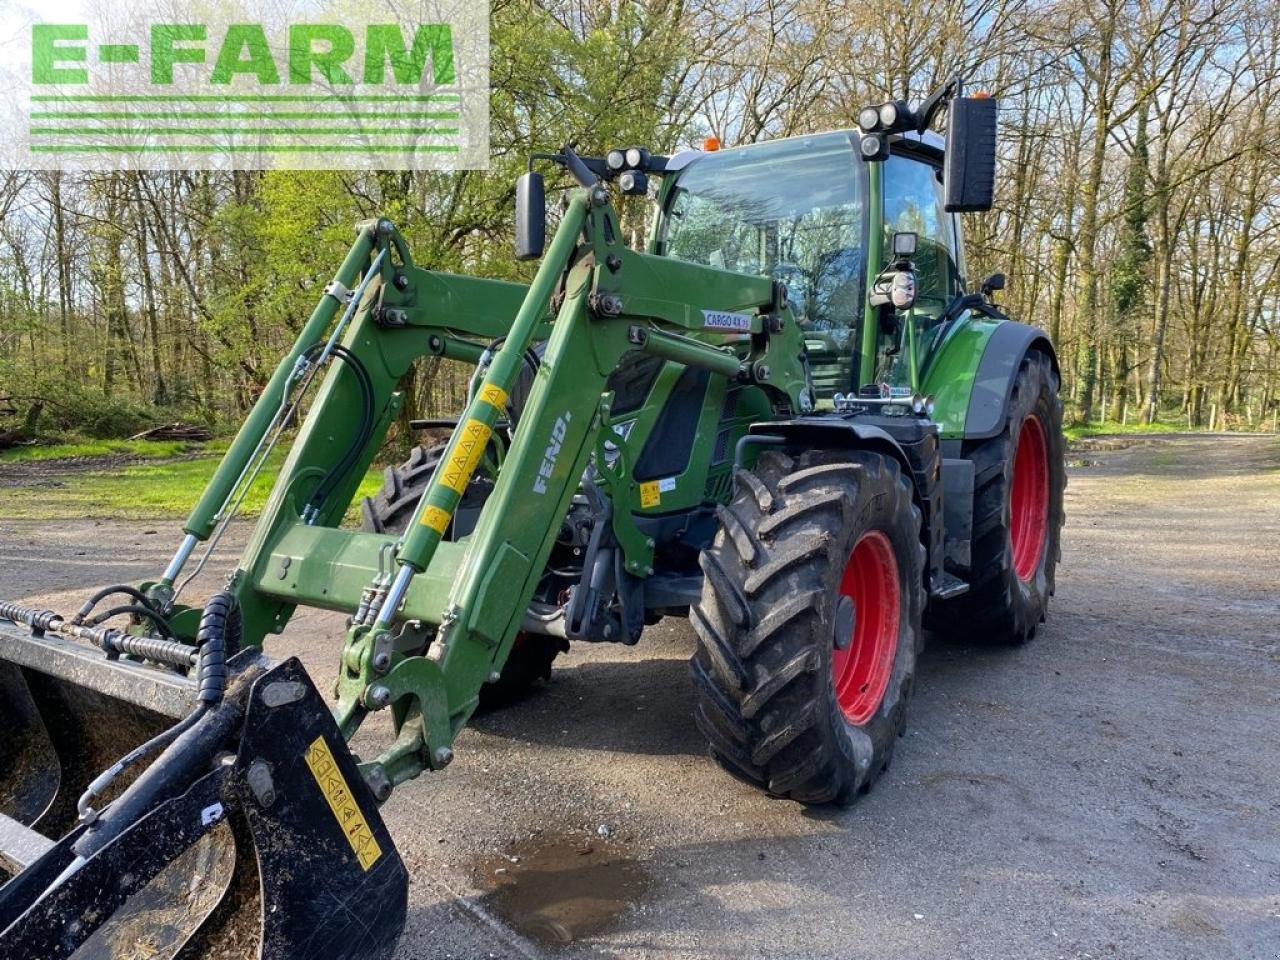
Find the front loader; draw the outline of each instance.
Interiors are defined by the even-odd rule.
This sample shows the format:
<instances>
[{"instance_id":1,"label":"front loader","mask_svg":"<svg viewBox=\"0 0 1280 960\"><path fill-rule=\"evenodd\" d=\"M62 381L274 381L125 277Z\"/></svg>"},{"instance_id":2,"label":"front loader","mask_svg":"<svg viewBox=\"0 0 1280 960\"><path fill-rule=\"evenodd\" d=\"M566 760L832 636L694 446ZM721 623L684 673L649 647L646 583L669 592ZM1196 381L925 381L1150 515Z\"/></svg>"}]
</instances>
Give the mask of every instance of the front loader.
<instances>
[{"instance_id":1,"label":"front loader","mask_svg":"<svg viewBox=\"0 0 1280 960\"><path fill-rule=\"evenodd\" d=\"M717 761L742 780L804 803L847 803L874 783L902 730L925 624L1003 642L1027 641L1047 612L1062 520L1061 410L1054 350L1039 330L1009 321L992 301L1003 277L968 292L956 212L990 207L994 174L995 104L950 82L917 109L898 102L863 111L857 130L663 158L636 147L587 158L570 149L535 157L517 185L517 256L542 261L529 286L425 271L390 221L363 222L348 256L253 409L190 516L172 562L154 581L103 588L74 613L0 602L0 708L9 733L0 750L0 861L13 876L0 890L0 955L10 957L243 955L328 958L391 957L406 914L407 874L377 810L399 784L452 762L455 739L477 707L523 690L572 642L640 642L645 626L671 614L690 617L698 640L691 663L699 724ZM474 364L468 402L443 445L421 448L362 506L363 530L340 525L402 402L398 383L427 355ZM277 662L262 652L301 604L348 616L330 705L295 660ZM269 500L223 590L199 603L186 595L273 449L297 424ZM658 179L655 229L645 252L626 247L613 196L646 194ZM544 244L545 186L533 164L551 164L572 179L550 245ZM386 711L394 736L379 751L357 757L347 745L368 714ZM948 110L948 144L925 132L940 109Z\"/></svg>"}]
</instances>

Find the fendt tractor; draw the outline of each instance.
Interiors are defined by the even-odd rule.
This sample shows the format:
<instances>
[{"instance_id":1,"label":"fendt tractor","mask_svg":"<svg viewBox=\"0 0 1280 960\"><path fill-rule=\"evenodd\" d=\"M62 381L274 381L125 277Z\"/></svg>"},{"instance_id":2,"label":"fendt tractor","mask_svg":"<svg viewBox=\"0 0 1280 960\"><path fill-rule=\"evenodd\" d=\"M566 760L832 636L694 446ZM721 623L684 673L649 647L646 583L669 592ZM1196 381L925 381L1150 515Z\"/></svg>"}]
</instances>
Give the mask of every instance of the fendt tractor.
<instances>
[{"instance_id":1,"label":"fendt tractor","mask_svg":"<svg viewBox=\"0 0 1280 960\"><path fill-rule=\"evenodd\" d=\"M153 580L98 589L74 612L0 602L0 851L11 878L0 890L0 955L12 960L131 955L123 945L145 942L153 957L206 956L233 923L262 958L390 958L406 916L407 873L378 809L398 785L453 761L455 741L475 710L535 684L572 642L636 644L661 617L688 616L697 638L690 665L698 725L716 762L742 781L803 804L848 804L888 766L904 720L925 630L1022 644L1044 619L1058 561L1064 479L1058 363L1043 331L1009 320L993 301L1003 276L968 284L958 213L991 208L995 177L997 103L950 81L922 103L891 102L861 111L857 129L663 157L640 148L535 155L516 185L516 257L542 261L528 286L420 269L398 229L384 218L358 224L355 243L254 406L186 522L171 563ZM341 524L404 399L399 382L425 356L474 364L467 403L443 445L419 447L362 506L363 530ZM348 616L330 705L297 661L264 654L300 605ZM223 589L200 602L188 591L281 438L290 447L265 508ZM627 248L616 195L657 198L646 250ZM368 714L386 711L395 736L359 757L347 745ZM551 242L543 168L568 178ZM947 140L928 131L945 110Z\"/></svg>"}]
</instances>

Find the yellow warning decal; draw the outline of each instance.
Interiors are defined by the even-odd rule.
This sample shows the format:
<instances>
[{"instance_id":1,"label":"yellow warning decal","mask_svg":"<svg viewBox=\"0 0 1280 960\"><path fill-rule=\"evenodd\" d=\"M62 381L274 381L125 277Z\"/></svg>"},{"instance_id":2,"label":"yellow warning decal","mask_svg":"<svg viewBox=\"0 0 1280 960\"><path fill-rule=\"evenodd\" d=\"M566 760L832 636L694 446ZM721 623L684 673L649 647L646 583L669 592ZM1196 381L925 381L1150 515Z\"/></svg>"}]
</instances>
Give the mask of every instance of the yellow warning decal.
<instances>
[{"instance_id":1,"label":"yellow warning decal","mask_svg":"<svg viewBox=\"0 0 1280 960\"><path fill-rule=\"evenodd\" d=\"M423 512L420 523L434 530L443 535L449 523L451 517L450 513L436 506L428 506Z\"/></svg>"},{"instance_id":2,"label":"yellow warning decal","mask_svg":"<svg viewBox=\"0 0 1280 960\"><path fill-rule=\"evenodd\" d=\"M639 488L640 496L640 504L642 508L647 508L659 505L661 497L659 483L657 480L641 483Z\"/></svg>"},{"instance_id":3,"label":"yellow warning decal","mask_svg":"<svg viewBox=\"0 0 1280 960\"><path fill-rule=\"evenodd\" d=\"M380 858L382 851L348 786L323 736L319 736L310 744L305 754L305 760L328 803L339 825L349 842L361 867L366 871Z\"/></svg>"},{"instance_id":4,"label":"yellow warning decal","mask_svg":"<svg viewBox=\"0 0 1280 960\"><path fill-rule=\"evenodd\" d=\"M491 434L491 428L479 420L472 418L459 428L456 445L444 467L442 475L442 484L460 494L464 492L468 481L474 472Z\"/></svg>"},{"instance_id":5,"label":"yellow warning decal","mask_svg":"<svg viewBox=\"0 0 1280 960\"><path fill-rule=\"evenodd\" d=\"M497 408L502 409L508 398L508 394L501 388L493 384L486 384L480 391L479 398Z\"/></svg>"}]
</instances>

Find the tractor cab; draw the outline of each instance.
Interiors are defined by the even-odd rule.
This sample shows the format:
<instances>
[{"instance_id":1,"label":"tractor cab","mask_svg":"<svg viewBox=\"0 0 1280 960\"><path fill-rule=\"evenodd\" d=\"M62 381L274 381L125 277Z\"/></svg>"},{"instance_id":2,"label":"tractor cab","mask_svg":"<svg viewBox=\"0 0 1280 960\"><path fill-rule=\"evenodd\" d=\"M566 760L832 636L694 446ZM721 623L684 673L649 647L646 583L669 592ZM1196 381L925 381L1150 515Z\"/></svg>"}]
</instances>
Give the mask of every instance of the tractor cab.
<instances>
[{"instance_id":1,"label":"tractor cab","mask_svg":"<svg viewBox=\"0 0 1280 960\"><path fill-rule=\"evenodd\" d=\"M955 214L946 211L942 180L943 140L933 133L905 136L896 141L883 164L861 163L861 131L837 131L713 151L689 151L668 162L653 252L678 259L777 280L786 286L788 300L803 330L818 402L830 401L833 395L855 393L865 382L910 386L896 329L890 327L865 342L864 323L877 323L877 312L868 308L869 283L892 262L894 234L915 234L916 301L911 319L918 339L928 338L965 287L963 250ZM864 351L873 376L862 378Z\"/></svg>"}]
</instances>

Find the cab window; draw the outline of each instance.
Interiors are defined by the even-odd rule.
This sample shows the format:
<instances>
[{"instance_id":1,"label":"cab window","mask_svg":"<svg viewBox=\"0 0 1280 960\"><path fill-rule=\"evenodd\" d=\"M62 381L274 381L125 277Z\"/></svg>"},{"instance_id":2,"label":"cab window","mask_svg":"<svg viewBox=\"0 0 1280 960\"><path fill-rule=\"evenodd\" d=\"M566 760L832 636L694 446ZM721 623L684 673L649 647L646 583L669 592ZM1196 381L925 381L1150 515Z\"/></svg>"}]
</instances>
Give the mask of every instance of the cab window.
<instances>
[{"instance_id":1,"label":"cab window","mask_svg":"<svg viewBox=\"0 0 1280 960\"><path fill-rule=\"evenodd\" d=\"M835 133L773 142L704 155L680 174L667 206L658 251L671 257L732 271L774 278L786 284L790 300L803 326L819 329L850 328L860 314L862 278L865 266L862 251L863 191L860 178L861 168L848 133Z\"/></svg>"},{"instance_id":2,"label":"cab window","mask_svg":"<svg viewBox=\"0 0 1280 960\"><path fill-rule=\"evenodd\" d=\"M908 231L918 234L917 252L914 259L917 270L917 315L924 318L940 316L947 303L963 289L963 281L957 266L958 259L951 214L944 212L942 187L939 168L922 160L895 154L885 161L883 179L885 250L889 250L893 233Z\"/></svg>"},{"instance_id":3,"label":"cab window","mask_svg":"<svg viewBox=\"0 0 1280 960\"><path fill-rule=\"evenodd\" d=\"M656 252L681 260L782 281L804 335L818 398L852 389L856 348L854 341L864 302L865 255L864 234L866 165L859 160L850 134L839 132L752 145L702 156L681 171L666 204L657 237Z\"/></svg>"}]
</instances>

